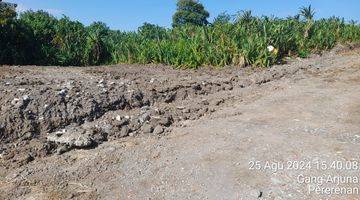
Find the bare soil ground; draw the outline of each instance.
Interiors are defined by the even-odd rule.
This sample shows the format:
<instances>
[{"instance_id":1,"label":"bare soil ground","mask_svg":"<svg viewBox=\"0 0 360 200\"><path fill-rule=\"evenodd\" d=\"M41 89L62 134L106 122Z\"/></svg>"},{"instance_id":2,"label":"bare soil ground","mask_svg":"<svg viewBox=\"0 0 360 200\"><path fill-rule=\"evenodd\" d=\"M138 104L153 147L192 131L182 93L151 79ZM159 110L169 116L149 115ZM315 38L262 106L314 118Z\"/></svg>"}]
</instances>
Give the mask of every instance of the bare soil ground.
<instances>
[{"instance_id":1,"label":"bare soil ground","mask_svg":"<svg viewBox=\"0 0 360 200\"><path fill-rule=\"evenodd\" d=\"M238 68L189 70L174 70L167 67L149 66L69 67L0 67L0 199L360 199L360 193L356 193L356 188L360 189L360 183L353 180L360 177L360 153L360 52L358 48L352 49L341 49L303 60L292 60L287 64L265 69ZM320 183L320 177L348 178L346 181ZM335 194L335 188L355 189L341 194ZM332 194L324 193L324 188L332 188ZM334 162L343 164L343 166L332 166ZM322 189L321 194L314 189Z\"/></svg>"}]
</instances>

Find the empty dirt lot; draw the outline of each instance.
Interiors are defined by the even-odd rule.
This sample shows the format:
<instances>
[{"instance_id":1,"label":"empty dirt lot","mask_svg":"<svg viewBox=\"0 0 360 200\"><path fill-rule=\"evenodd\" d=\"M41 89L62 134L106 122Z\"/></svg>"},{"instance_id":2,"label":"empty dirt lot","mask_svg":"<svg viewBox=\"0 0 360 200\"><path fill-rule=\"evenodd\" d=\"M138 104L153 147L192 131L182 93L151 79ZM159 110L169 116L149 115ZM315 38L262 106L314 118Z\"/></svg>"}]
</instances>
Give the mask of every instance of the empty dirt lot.
<instances>
[{"instance_id":1,"label":"empty dirt lot","mask_svg":"<svg viewBox=\"0 0 360 200\"><path fill-rule=\"evenodd\" d=\"M287 64L265 69L237 68L189 70L176 70L159 66L116 66L76 68L17 66L2 66L0 70L0 199L247 199L360 199L360 115L360 50L356 48L330 52L304 60L294 59Z\"/></svg>"}]
</instances>

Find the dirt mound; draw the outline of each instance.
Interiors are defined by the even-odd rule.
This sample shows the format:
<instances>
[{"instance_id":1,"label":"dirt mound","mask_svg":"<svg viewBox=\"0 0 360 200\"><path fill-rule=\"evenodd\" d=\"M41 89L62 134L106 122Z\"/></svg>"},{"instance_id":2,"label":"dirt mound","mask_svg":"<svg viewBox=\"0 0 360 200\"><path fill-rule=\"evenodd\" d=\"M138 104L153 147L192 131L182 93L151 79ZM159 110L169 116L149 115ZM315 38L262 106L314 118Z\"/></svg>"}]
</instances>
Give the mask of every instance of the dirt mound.
<instances>
[{"instance_id":1,"label":"dirt mound","mask_svg":"<svg viewBox=\"0 0 360 200\"><path fill-rule=\"evenodd\" d=\"M105 141L140 134L147 134L160 135L170 131L172 126L177 125L179 121L197 119L214 111L222 104L233 97L230 91L236 88L243 88L264 83L281 78L287 75L292 75L302 69L314 68L312 62L318 62L312 60L305 62L299 61L287 65L275 66L269 69L233 68L227 68L222 70L202 69L197 71L183 70L174 70L166 67L144 66L117 66L84 68L38 67L2 67L0 86L1 95L0 100L0 140L2 144L0 150L0 155L7 164L11 159L16 164L21 165L30 161L39 156L45 156L52 153L62 153L75 148L92 148Z\"/></svg>"},{"instance_id":2,"label":"dirt mound","mask_svg":"<svg viewBox=\"0 0 360 200\"><path fill-rule=\"evenodd\" d=\"M64 199L69 198L82 199L111 198L118 194L121 199L131 198L180 199L196 195L202 199L212 196L231 199L233 194L250 199L262 194L264 198L289 198L288 193L295 199L306 199L306 187L291 180L294 172L266 173L249 170L248 161L277 161L315 159L330 161L357 158L359 119L358 88L360 55L358 49L317 56L304 60L298 59L287 65L275 66L269 69L227 68L221 70L205 69L194 71L174 70L159 66L118 66L83 68L35 67L2 67L0 78L0 192L0 199ZM342 171L342 175L354 175L349 171ZM322 175L325 171L317 171L313 173Z\"/></svg>"}]
</instances>

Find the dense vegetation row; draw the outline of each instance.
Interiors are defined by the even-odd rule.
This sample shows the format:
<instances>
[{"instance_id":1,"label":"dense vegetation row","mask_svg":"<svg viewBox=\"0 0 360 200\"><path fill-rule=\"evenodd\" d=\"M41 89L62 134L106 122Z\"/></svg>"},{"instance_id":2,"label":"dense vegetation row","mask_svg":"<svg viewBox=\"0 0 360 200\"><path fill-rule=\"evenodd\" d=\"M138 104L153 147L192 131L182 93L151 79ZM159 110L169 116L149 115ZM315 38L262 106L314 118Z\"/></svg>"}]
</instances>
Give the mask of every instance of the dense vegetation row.
<instances>
[{"instance_id":1,"label":"dense vegetation row","mask_svg":"<svg viewBox=\"0 0 360 200\"><path fill-rule=\"evenodd\" d=\"M338 43L360 43L360 26L355 22L347 23L342 19L334 17L327 19L313 20L314 11L309 7L302 9L299 15L283 19L272 17L253 17L250 11L241 12L233 16L222 14L211 23L205 21L209 14L202 10L202 19L188 23L181 16L180 10L174 16L173 28L169 29L146 23L135 32L126 32L110 30L104 23L96 22L89 26L85 26L79 22L70 20L67 16L59 19L43 11L30 11L23 13L18 16L9 9L1 8L0 21L0 64L22 64L76 66L127 63L137 63L141 64L158 63L187 68L195 68L201 66L225 66L230 65L241 66L245 65L268 66L281 61L285 56L295 56L306 57L309 53L318 52L331 48ZM181 10L181 5L177 5Z\"/></svg>"}]
</instances>

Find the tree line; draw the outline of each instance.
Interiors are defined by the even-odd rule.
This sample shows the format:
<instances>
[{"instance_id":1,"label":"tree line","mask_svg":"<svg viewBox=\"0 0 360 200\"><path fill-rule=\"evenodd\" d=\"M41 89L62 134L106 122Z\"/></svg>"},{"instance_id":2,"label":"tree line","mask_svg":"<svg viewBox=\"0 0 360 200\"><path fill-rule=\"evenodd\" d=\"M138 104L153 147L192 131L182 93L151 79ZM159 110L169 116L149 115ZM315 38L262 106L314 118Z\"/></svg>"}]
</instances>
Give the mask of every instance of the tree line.
<instances>
[{"instance_id":1,"label":"tree line","mask_svg":"<svg viewBox=\"0 0 360 200\"><path fill-rule=\"evenodd\" d=\"M264 16L260 17L253 16L251 11L241 11L234 15L222 13L211 23L208 22L209 14L200 2L192 0L179 0L177 4L177 10L173 17L173 28L165 28L153 24L145 23L137 31L129 32L111 30L103 22L95 22L88 26L64 16L59 19L44 11L26 11L18 16L14 10L6 7L0 7L0 64L82 66L126 63L135 64L163 64L186 68L196 68L200 66L242 66L246 65L267 66L280 62L287 56L296 56L305 57L311 53L315 53L332 48L338 43L360 43L360 27L355 21L349 22L337 17L315 20L314 16L315 12L310 6L301 8L298 15L282 18Z\"/></svg>"}]
</instances>

